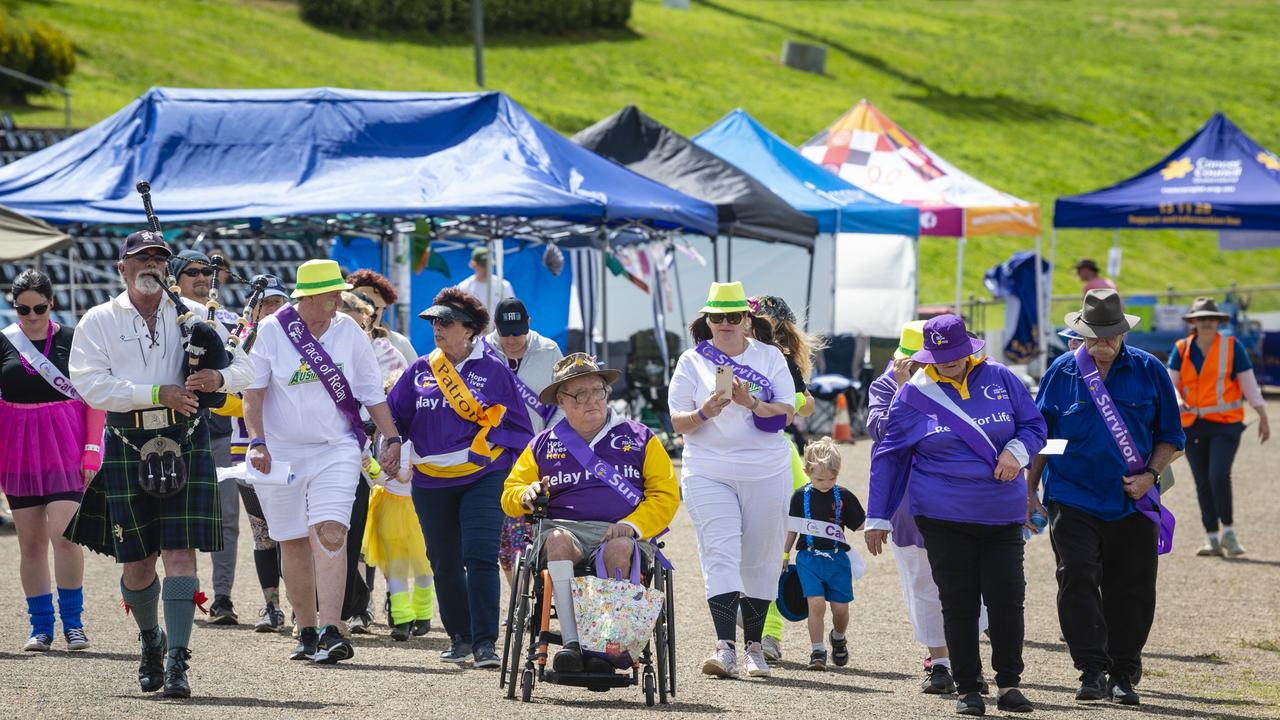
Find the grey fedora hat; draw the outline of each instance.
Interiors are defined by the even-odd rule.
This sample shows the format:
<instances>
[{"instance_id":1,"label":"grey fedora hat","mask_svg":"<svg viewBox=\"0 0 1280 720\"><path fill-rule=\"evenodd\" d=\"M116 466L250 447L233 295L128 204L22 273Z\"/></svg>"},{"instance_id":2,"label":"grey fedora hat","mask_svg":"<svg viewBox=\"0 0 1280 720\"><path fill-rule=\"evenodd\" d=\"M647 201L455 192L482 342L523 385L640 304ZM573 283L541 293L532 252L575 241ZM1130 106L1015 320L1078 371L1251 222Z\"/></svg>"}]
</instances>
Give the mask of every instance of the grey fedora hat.
<instances>
[{"instance_id":1,"label":"grey fedora hat","mask_svg":"<svg viewBox=\"0 0 1280 720\"><path fill-rule=\"evenodd\" d=\"M1082 311L1067 313L1064 318L1065 325L1085 338L1105 338L1118 336L1128 332L1139 324L1141 319L1137 316L1124 314L1122 300L1118 292L1113 289L1093 289L1084 296Z\"/></svg>"}]
</instances>

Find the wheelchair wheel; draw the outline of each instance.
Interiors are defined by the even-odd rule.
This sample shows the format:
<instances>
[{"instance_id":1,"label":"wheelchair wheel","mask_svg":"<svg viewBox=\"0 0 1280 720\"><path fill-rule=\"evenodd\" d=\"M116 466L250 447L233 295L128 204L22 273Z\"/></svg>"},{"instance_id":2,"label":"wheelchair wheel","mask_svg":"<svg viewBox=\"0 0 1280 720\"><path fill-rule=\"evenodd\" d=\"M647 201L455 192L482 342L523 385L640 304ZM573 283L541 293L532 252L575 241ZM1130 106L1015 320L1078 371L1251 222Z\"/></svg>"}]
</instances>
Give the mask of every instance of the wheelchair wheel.
<instances>
[{"instance_id":1,"label":"wheelchair wheel","mask_svg":"<svg viewBox=\"0 0 1280 720\"><path fill-rule=\"evenodd\" d=\"M516 605L519 594L514 584L510 591L505 627L503 653L501 657L505 659L511 657L512 631ZM513 582L521 572L521 566L523 551L517 553L513 563ZM508 684L508 672L500 672L500 689Z\"/></svg>"},{"instance_id":2,"label":"wheelchair wheel","mask_svg":"<svg viewBox=\"0 0 1280 720\"><path fill-rule=\"evenodd\" d=\"M523 636L529 610L528 589L530 574L529 570L525 565L523 553L517 556L516 586L512 592L512 602L518 604L518 608L512 607L512 620L508 625L505 645L507 654L504 656L509 664L507 676L507 699L514 698L521 665L525 660L527 654L523 645ZM527 701L533 683L532 669L525 672L528 687L522 687L523 698Z\"/></svg>"},{"instance_id":3,"label":"wheelchair wheel","mask_svg":"<svg viewBox=\"0 0 1280 720\"><path fill-rule=\"evenodd\" d=\"M646 667L643 676L643 689L645 697L645 702L646 706L651 707L655 705L655 694L656 684L654 676L654 670L650 667Z\"/></svg>"},{"instance_id":4,"label":"wheelchair wheel","mask_svg":"<svg viewBox=\"0 0 1280 720\"><path fill-rule=\"evenodd\" d=\"M534 681L534 673L532 669L526 668L522 674L521 685L521 698L522 702L530 702Z\"/></svg>"},{"instance_id":5,"label":"wheelchair wheel","mask_svg":"<svg viewBox=\"0 0 1280 720\"><path fill-rule=\"evenodd\" d=\"M668 704L668 674L667 655L668 651L667 642L667 631L665 614L658 617L655 627L654 636L654 644L656 652L656 667L659 701L663 705Z\"/></svg>"},{"instance_id":6,"label":"wheelchair wheel","mask_svg":"<svg viewBox=\"0 0 1280 720\"><path fill-rule=\"evenodd\" d=\"M666 599L665 618L666 634L667 638L666 647L668 693L672 696L676 696L676 638L674 600L674 583L672 571L663 569L663 573L665 598Z\"/></svg>"}]
</instances>

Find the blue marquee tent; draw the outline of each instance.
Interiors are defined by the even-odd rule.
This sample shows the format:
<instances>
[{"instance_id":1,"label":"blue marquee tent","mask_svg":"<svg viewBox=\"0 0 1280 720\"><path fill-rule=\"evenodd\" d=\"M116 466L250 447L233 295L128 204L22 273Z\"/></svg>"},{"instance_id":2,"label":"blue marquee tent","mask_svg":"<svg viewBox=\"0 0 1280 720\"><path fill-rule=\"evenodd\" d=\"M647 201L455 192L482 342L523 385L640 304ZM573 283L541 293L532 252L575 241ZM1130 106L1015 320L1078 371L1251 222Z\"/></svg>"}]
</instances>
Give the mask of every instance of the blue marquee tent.
<instances>
[{"instance_id":1,"label":"blue marquee tent","mask_svg":"<svg viewBox=\"0 0 1280 720\"><path fill-rule=\"evenodd\" d=\"M112 116L59 144L0 168L0 202L14 210L57 223L141 223L144 217L133 186L139 178L149 179L164 222L367 213L380 215L491 216L562 219L597 224L643 223L655 228L715 234L717 209L629 171L578 146L549 129L503 93L406 93L338 89L232 90L154 88Z\"/></svg>"},{"instance_id":2,"label":"blue marquee tent","mask_svg":"<svg viewBox=\"0 0 1280 720\"><path fill-rule=\"evenodd\" d=\"M756 120L741 108L732 111L723 118L694 137L694 142L753 176L796 209L817 219L820 233L845 232L915 236L919 231L918 209L889 202L864 191L812 162Z\"/></svg>"},{"instance_id":3,"label":"blue marquee tent","mask_svg":"<svg viewBox=\"0 0 1280 720\"><path fill-rule=\"evenodd\" d=\"M1056 199L1053 225L1057 228L1107 228L1233 230L1280 230L1280 159L1255 142L1222 113L1215 113L1201 129L1164 159L1135 176L1102 190Z\"/></svg>"}]
</instances>

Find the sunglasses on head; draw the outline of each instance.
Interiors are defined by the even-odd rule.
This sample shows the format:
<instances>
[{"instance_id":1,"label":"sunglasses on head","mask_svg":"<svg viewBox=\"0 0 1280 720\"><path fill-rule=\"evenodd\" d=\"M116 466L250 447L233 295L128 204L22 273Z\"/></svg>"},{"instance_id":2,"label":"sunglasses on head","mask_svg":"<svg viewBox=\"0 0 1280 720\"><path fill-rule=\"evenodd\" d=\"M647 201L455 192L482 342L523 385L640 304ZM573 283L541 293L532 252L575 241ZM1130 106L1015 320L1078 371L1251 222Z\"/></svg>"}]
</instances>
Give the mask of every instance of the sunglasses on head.
<instances>
[{"instance_id":1,"label":"sunglasses on head","mask_svg":"<svg viewBox=\"0 0 1280 720\"><path fill-rule=\"evenodd\" d=\"M745 317L745 313L738 312L732 313L710 313L706 315L707 321L712 324L716 324L727 323L731 325L737 325L741 323Z\"/></svg>"},{"instance_id":2,"label":"sunglasses on head","mask_svg":"<svg viewBox=\"0 0 1280 720\"><path fill-rule=\"evenodd\" d=\"M206 267L204 268L190 268L185 270L180 273L184 276L193 278L201 276L210 277L215 274L215 269Z\"/></svg>"},{"instance_id":3,"label":"sunglasses on head","mask_svg":"<svg viewBox=\"0 0 1280 720\"><path fill-rule=\"evenodd\" d=\"M33 306L28 306L17 304L14 306L17 313L22 316L27 316L33 312L37 315L41 315L47 312L51 305L47 303L43 303Z\"/></svg>"}]
</instances>

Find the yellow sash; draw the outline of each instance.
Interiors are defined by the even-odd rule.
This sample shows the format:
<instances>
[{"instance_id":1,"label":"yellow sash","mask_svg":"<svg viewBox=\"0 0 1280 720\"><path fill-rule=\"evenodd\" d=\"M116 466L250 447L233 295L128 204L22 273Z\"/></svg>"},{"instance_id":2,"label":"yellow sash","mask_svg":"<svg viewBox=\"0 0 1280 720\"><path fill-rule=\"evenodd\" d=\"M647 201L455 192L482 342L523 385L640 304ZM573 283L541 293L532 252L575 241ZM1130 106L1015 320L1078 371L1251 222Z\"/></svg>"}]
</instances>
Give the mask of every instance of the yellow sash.
<instances>
[{"instance_id":1,"label":"yellow sash","mask_svg":"<svg viewBox=\"0 0 1280 720\"><path fill-rule=\"evenodd\" d=\"M498 458L504 450L501 446L491 446L487 439L489 431L498 426L507 408L499 403L484 409L471 392L460 375L438 347L428 357L429 364L436 382L449 406L462 418L480 426L480 430L474 437L469 450L471 454L485 458L490 462ZM484 466L468 461L459 464L446 466L427 463L418 463L414 466L424 474L432 477L451 478L464 476L482 470Z\"/></svg>"}]
</instances>

